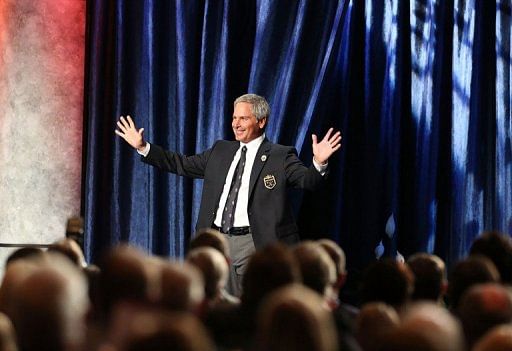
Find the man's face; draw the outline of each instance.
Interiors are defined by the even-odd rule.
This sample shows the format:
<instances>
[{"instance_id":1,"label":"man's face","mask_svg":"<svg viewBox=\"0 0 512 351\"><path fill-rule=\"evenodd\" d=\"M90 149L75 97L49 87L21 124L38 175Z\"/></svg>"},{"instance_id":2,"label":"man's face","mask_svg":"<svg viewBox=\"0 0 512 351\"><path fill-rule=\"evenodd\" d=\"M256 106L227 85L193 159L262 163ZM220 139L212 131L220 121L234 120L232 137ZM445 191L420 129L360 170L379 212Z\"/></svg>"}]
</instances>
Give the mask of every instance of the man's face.
<instances>
[{"instance_id":1,"label":"man's face","mask_svg":"<svg viewBox=\"0 0 512 351\"><path fill-rule=\"evenodd\" d=\"M259 121L255 117L252 112L252 107L250 103L241 102L236 104L234 110L232 122L232 126L235 137L236 140L245 143L247 143L262 135L264 126L266 122L266 118Z\"/></svg>"}]
</instances>

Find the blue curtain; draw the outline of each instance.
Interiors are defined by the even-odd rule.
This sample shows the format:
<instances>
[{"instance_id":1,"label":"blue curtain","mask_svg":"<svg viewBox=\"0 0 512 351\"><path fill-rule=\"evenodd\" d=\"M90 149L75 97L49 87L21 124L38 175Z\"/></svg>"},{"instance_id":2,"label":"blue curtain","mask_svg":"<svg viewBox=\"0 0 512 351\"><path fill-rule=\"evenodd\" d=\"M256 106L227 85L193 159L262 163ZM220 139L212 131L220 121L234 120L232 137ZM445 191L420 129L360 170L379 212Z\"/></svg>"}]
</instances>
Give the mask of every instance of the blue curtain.
<instances>
[{"instance_id":1,"label":"blue curtain","mask_svg":"<svg viewBox=\"0 0 512 351\"><path fill-rule=\"evenodd\" d=\"M118 115L131 114L149 141L185 154L197 153L211 146L217 138L233 139L230 124L233 99L249 91L267 97L272 109L266 135L274 142L295 146L306 164L312 162L311 133L323 135L330 126L343 131L343 149L330 160L331 171L326 187L315 193L292 193L303 237L332 237L345 249L350 267L356 269L383 255L408 255L419 250L438 254L450 263L466 254L472 241L482 230L496 229L512 233L511 64L511 1L443 0L346 0L202 0L89 0L86 76L86 110L84 210L86 221L86 254L92 261L107 247L124 240L155 254L181 257L194 230L202 183L167 174L140 163L135 152L113 133Z\"/></svg>"}]
</instances>

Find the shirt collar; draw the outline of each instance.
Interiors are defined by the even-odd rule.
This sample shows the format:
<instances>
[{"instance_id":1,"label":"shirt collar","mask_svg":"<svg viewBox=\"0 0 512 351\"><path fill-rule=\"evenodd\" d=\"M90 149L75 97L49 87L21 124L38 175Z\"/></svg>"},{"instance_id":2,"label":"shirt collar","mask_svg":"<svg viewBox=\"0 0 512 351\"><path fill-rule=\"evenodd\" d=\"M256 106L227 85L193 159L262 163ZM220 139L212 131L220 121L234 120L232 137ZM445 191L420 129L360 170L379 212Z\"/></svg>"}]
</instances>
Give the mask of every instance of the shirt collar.
<instances>
[{"instance_id":1,"label":"shirt collar","mask_svg":"<svg viewBox=\"0 0 512 351\"><path fill-rule=\"evenodd\" d=\"M263 133L263 134L247 143L240 142L240 149L242 146L246 146L248 150L257 150L260 146L265 138L265 133Z\"/></svg>"}]
</instances>

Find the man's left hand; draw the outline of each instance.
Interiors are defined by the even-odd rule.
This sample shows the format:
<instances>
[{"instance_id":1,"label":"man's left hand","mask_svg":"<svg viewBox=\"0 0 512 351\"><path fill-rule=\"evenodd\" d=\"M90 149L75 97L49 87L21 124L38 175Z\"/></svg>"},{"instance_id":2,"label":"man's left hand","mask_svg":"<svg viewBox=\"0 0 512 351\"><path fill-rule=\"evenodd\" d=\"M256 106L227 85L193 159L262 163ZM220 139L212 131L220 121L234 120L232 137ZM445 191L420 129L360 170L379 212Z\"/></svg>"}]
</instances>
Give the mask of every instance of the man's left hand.
<instances>
[{"instance_id":1,"label":"man's left hand","mask_svg":"<svg viewBox=\"0 0 512 351\"><path fill-rule=\"evenodd\" d=\"M342 137L340 131L338 131L331 136L334 128L330 128L324 137L319 143L317 140L317 136L314 134L312 134L312 146L314 159L317 163L321 165L326 163L330 156L335 152L341 147L341 141Z\"/></svg>"}]
</instances>

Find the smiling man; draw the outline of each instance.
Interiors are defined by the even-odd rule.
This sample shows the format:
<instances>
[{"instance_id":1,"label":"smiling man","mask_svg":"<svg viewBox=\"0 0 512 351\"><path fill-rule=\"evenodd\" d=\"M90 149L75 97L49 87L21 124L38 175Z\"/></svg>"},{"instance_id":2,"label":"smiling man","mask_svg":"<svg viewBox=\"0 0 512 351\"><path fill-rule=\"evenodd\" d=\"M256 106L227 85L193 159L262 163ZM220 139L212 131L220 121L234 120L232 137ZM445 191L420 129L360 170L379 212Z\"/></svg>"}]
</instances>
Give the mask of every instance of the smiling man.
<instances>
[{"instance_id":1,"label":"smiling man","mask_svg":"<svg viewBox=\"0 0 512 351\"><path fill-rule=\"evenodd\" d=\"M229 286L232 293L240 296L241 280L250 255L257 249L277 240L292 244L299 240L298 230L287 194L287 187L313 190L322 182L327 170L327 162L329 157L340 148L341 137L340 132L334 133L331 127L322 140L318 142L316 135L312 134L313 162L312 167L307 167L300 161L294 148L272 143L266 138L264 133L270 113L269 105L263 97L253 94L245 94L235 100L232 121L232 127L236 141L219 140L209 149L197 155L187 156L170 151L144 141L143 128L138 129L131 118L121 116L117 123L118 129L114 131L142 155L142 161L166 171L185 176L204 179L201 204L196 228L214 228L225 234L229 242L232 262Z\"/></svg>"}]
</instances>

